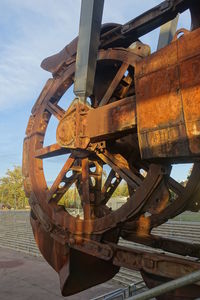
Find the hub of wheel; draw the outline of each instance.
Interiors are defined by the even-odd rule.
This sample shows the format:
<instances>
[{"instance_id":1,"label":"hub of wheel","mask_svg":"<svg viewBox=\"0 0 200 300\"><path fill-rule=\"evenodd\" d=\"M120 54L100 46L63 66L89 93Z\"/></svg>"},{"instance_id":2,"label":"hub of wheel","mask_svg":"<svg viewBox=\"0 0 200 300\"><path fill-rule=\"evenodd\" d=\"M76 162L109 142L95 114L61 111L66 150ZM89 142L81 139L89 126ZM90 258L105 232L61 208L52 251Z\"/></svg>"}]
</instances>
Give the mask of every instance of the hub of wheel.
<instances>
[{"instance_id":1,"label":"hub of wheel","mask_svg":"<svg viewBox=\"0 0 200 300\"><path fill-rule=\"evenodd\" d=\"M70 106L63 117L60 121L58 126L57 129L56 137L58 144L62 147L74 149L86 149L89 143L89 137L86 136L86 115L89 109L89 105L82 103L79 99L75 99Z\"/></svg>"},{"instance_id":2,"label":"hub of wheel","mask_svg":"<svg viewBox=\"0 0 200 300\"><path fill-rule=\"evenodd\" d=\"M108 140L111 138L118 138L128 133L132 133L136 131L136 108L135 97L131 96L95 109L78 99L74 100L60 121L57 130L56 138L59 145L66 148L73 149L94 149L93 144L100 141Z\"/></svg>"}]
</instances>

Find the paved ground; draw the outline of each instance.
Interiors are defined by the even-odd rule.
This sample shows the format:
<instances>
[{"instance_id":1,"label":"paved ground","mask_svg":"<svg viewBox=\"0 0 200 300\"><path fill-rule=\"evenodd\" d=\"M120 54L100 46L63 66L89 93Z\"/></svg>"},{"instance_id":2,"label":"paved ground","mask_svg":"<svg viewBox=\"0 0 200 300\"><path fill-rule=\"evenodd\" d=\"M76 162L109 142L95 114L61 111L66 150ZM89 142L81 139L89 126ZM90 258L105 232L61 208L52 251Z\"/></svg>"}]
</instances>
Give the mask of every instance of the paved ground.
<instances>
[{"instance_id":1,"label":"paved ground","mask_svg":"<svg viewBox=\"0 0 200 300\"><path fill-rule=\"evenodd\" d=\"M113 290L119 287L111 282L109 282L102 284L70 297L63 297L60 295L59 284L58 278L56 273L42 258L36 257L31 256L23 253L8 249L4 248L0 248L0 299L5 300L56 300L60 299L79 300L88 300Z\"/></svg>"}]
</instances>

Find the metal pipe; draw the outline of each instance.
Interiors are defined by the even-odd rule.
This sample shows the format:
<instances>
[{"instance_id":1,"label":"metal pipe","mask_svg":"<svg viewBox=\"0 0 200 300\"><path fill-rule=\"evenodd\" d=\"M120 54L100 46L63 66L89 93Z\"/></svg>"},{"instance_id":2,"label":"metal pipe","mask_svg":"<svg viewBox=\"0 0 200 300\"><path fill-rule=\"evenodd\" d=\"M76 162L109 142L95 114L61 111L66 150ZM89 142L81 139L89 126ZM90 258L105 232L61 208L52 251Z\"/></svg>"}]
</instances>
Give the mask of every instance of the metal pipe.
<instances>
[{"instance_id":1,"label":"metal pipe","mask_svg":"<svg viewBox=\"0 0 200 300\"><path fill-rule=\"evenodd\" d=\"M163 294L174 290L181 287L191 284L200 280L200 270L193 272L177 279L171 281L158 286L142 293L129 298L127 299L130 300L146 300Z\"/></svg>"}]
</instances>

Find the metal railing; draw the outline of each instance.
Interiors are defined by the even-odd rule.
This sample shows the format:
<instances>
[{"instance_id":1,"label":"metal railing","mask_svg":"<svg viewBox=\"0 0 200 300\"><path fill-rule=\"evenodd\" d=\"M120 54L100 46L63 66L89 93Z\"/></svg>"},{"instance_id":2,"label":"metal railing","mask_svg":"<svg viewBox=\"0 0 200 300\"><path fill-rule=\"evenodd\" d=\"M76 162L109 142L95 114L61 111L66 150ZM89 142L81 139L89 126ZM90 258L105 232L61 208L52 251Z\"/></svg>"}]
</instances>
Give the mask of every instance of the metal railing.
<instances>
[{"instance_id":1,"label":"metal railing","mask_svg":"<svg viewBox=\"0 0 200 300\"><path fill-rule=\"evenodd\" d=\"M125 298L125 290L121 288L116 290L115 290L111 292L105 294L91 299L92 300L124 300Z\"/></svg>"}]
</instances>

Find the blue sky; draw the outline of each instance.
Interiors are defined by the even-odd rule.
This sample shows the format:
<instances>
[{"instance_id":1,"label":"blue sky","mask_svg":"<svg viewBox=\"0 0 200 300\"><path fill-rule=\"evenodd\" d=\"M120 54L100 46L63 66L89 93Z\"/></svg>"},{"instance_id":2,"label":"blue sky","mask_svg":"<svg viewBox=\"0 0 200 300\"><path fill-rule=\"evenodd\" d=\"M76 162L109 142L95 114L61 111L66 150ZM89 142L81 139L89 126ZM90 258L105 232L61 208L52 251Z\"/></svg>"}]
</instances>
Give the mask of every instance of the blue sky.
<instances>
[{"instance_id":1,"label":"blue sky","mask_svg":"<svg viewBox=\"0 0 200 300\"><path fill-rule=\"evenodd\" d=\"M15 165L21 165L22 157L22 148L24 135L31 109L46 81L51 75L40 68L41 61L46 57L59 51L77 35L79 26L80 0L1 0L0 7L0 134L1 138L0 143L0 177L4 175L7 169L11 168ZM133 0L105 0L103 22L113 22L124 23L135 17L139 14L161 2L157 0L145 0L141 1ZM156 30L150 34L143 37L142 41L151 45L152 51L156 49L159 30ZM189 14L186 12L180 18L178 28L182 27L189 28L190 24ZM174 171L175 177L182 181L186 168L185 166L181 166ZM56 172L56 164L49 163L49 179L54 177L53 173Z\"/></svg>"}]
</instances>

